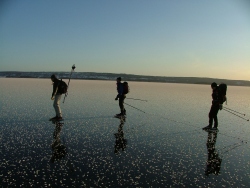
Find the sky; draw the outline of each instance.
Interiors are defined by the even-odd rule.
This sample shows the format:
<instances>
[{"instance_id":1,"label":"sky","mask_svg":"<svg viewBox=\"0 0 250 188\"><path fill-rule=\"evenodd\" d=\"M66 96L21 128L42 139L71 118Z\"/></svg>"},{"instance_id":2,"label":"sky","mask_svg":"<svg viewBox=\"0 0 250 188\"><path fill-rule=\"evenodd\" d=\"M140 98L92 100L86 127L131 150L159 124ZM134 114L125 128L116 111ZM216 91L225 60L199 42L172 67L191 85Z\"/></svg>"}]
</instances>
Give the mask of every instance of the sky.
<instances>
[{"instance_id":1,"label":"sky","mask_svg":"<svg viewBox=\"0 0 250 188\"><path fill-rule=\"evenodd\" d=\"M143 75L187 77L204 77L243 80L250 80L250 0L244 0L114 0L5 0L1 0L0 5L0 71L70 71L72 64L76 64L76 72L92 72L121 73Z\"/></svg>"}]
</instances>

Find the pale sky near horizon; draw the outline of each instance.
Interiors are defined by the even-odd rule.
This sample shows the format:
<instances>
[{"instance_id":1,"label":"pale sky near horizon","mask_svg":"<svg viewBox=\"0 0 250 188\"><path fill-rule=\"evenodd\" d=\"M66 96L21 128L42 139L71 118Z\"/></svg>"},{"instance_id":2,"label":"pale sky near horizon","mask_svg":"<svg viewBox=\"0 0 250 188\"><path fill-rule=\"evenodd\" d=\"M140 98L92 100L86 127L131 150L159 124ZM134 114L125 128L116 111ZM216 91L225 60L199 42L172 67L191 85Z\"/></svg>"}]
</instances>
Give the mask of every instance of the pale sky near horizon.
<instances>
[{"instance_id":1,"label":"pale sky near horizon","mask_svg":"<svg viewBox=\"0 0 250 188\"><path fill-rule=\"evenodd\" d=\"M70 71L72 64L76 64L76 72L99 72L162 76L201 77L220 78L242 80L250 80L250 0L139 0L75 0L71 1L61 0L2 0L0 4L0 71Z\"/></svg>"}]
</instances>

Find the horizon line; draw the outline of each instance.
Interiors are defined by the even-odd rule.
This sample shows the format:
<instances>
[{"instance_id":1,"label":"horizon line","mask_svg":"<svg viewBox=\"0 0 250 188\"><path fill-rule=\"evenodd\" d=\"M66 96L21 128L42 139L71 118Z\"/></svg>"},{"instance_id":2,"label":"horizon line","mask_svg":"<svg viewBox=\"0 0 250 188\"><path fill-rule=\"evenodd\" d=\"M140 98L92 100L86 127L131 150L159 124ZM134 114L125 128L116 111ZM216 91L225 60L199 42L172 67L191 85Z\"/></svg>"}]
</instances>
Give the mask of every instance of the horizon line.
<instances>
[{"instance_id":1,"label":"horizon line","mask_svg":"<svg viewBox=\"0 0 250 188\"><path fill-rule=\"evenodd\" d=\"M201 77L185 76L162 76L146 75L133 74L123 73L119 73L103 72L82 72L80 71L75 73L89 73L106 74L117 74L130 75L139 76L156 77L162 77L183 78L195 78L212 79L223 80L240 81L250 81L250 80L239 80L223 78L219 78L205 77ZM27 72L36 73L40 72L49 73L67 73L70 71L0 71L1 72Z\"/></svg>"}]
</instances>

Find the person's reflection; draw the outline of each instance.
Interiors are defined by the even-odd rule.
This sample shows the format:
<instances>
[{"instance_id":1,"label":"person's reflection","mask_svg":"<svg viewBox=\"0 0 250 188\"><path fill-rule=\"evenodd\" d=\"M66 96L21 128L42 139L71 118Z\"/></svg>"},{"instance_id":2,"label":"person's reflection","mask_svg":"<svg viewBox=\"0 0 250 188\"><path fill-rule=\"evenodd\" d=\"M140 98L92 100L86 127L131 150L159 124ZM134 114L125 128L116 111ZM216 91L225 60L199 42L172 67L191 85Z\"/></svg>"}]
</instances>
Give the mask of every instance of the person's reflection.
<instances>
[{"instance_id":1,"label":"person's reflection","mask_svg":"<svg viewBox=\"0 0 250 188\"><path fill-rule=\"evenodd\" d=\"M209 176L209 174L213 174L218 175L220 172L222 159L219 156L219 154L215 148L216 141L217 137L217 131L215 132L209 131L208 133L207 144L206 142L207 147L208 157L206 164L206 168L205 173L206 176Z\"/></svg>"},{"instance_id":2,"label":"person's reflection","mask_svg":"<svg viewBox=\"0 0 250 188\"><path fill-rule=\"evenodd\" d=\"M62 143L61 145L60 134L62 129L63 123L59 122L55 122L55 129L53 135L53 142L51 146L52 150L53 151L52 156L50 160L51 163L54 163L55 160L59 160L65 157L67 153L66 148Z\"/></svg>"},{"instance_id":3,"label":"person's reflection","mask_svg":"<svg viewBox=\"0 0 250 188\"><path fill-rule=\"evenodd\" d=\"M121 150L124 151L127 145L127 139L124 138L123 126L125 122L126 121L121 120L120 123L119 127L118 128L118 132L114 134L115 136L115 140L116 138L115 142L114 151L115 154L119 154L120 149Z\"/></svg>"}]
</instances>

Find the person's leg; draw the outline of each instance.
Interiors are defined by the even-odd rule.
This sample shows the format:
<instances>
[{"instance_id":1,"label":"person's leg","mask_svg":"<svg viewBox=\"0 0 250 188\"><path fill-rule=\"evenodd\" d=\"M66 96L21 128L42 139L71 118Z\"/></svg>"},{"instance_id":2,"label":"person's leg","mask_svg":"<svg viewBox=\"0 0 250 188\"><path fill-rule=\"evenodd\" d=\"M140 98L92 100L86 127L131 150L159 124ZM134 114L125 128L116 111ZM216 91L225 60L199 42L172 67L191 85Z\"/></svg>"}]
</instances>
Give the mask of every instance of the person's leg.
<instances>
[{"instance_id":1,"label":"person's leg","mask_svg":"<svg viewBox=\"0 0 250 188\"><path fill-rule=\"evenodd\" d=\"M208 130L212 128L213 122L213 104L210 109L210 111L208 115L209 119L209 125L208 125L202 129L204 130Z\"/></svg>"},{"instance_id":2,"label":"person's leg","mask_svg":"<svg viewBox=\"0 0 250 188\"><path fill-rule=\"evenodd\" d=\"M121 115L124 115L124 96L121 96L119 99L119 105L121 113Z\"/></svg>"},{"instance_id":3,"label":"person's leg","mask_svg":"<svg viewBox=\"0 0 250 188\"><path fill-rule=\"evenodd\" d=\"M126 97L124 94L123 103L123 114L126 115L126 110L124 106L124 102Z\"/></svg>"},{"instance_id":4,"label":"person's leg","mask_svg":"<svg viewBox=\"0 0 250 188\"><path fill-rule=\"evenodd\" d=\"M210 109L209 116L209 125L207 125L211 128L212 128L214 115L213 104Z\"/></svg>"},{"instance_id":5,"label":"person's leg","mask_svg":"<svg viewBox=\"0 0 250 188\"><path fill-rule=\"evenodd\" d=\"M56 95L54 100L54 104L53 104L56 114L57 117L62 117L61 108L60 107L60 103L61 95Z\"/></svg>"},{"instance_id":6,"label":"person's leg","mask_svg":"<svg viewBox=\"0 0 250 188\"><path fill-rule=\"evenodd\" d=\"M215 107L214 110L214 118L213 116L214 120L214 128L217 128L218 126L218 120L217 115L219 110L219 106L217 107Z\"/></svg>"}]
</instances>

